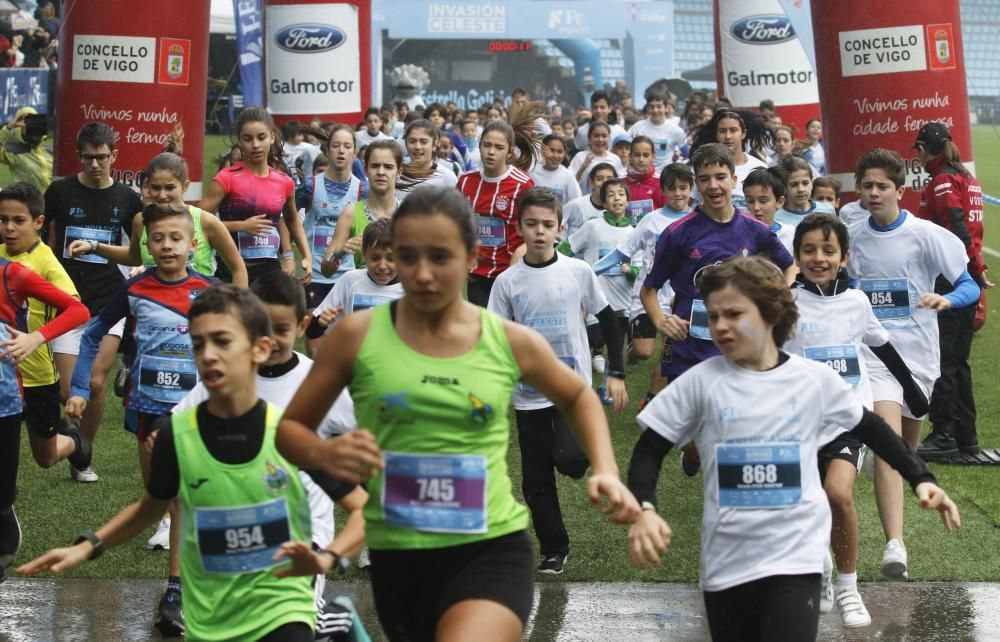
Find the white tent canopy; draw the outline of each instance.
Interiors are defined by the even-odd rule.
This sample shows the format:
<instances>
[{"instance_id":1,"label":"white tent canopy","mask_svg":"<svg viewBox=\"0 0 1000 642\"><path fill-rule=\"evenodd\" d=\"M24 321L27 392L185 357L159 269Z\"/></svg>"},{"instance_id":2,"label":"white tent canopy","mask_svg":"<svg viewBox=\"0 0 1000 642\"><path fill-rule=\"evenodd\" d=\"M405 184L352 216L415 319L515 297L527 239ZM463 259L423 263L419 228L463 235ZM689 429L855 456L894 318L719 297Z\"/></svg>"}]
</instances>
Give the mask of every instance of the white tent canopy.
<instances>
[{"instance_id":1,"label":"white tent canopy","mask_svg":"<svg viewBox=\"0 0 1000 642\"><path fill-rule=\"evenodd\" d=\"M233 0L212 0L211 5L210 33L215 34L235 34L235 26Z\"/></svg>"}]
</instances>

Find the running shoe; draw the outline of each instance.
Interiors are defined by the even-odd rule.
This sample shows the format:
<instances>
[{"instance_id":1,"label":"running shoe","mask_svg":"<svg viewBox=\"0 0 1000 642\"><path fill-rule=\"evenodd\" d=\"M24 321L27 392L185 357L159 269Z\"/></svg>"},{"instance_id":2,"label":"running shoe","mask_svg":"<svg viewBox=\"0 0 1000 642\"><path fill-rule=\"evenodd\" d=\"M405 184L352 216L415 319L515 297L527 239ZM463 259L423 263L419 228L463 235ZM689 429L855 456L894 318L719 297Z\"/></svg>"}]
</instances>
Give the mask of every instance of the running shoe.
<instances>
[{"instance_id":1,"label":"running shoe","mask_svg":"<svg viewBox=\"0 0 1000 642\"><path fill-rule=\"evenodd\" d=\"M120 398L124 398L126 394L129 374L129 369L123 362L116 376L113 387L115 395Z\"/></svg>"},{"instance_id":2,"label":"running shoe","mask_svg":"<svg viewBox=\"0 0 1000 642\"><path fill-rule=\"evenodd\" d=\"M606 365L606 361L605 357L601 354L594 354L592 357L592 369L595 374L603 374L605 370Z\"/></svg>"},{"instance_id":3,"label":"running shoe","mask_svg":"<svg viewBox=\"0 0 1000 642\"><path fill-rule=\"evenodd\" d=\"M155 532L146 543L145 548L155 550L169 550L170 546L169 534L171 521L169 517L162 517Z\"/></svg>"},{"instance_id":4,"label":"running shoe","mask_svg":"<svg viewBox=\"0 0 1000 642\"><path fill-rule=\"evenodd\" d=\"M93 483L99 481L98 475L89 466L83 469L77 469L70 463L70 477L77 482L82 483Z\"/></svg>"},{"instance_id":5,"label":"running shoe","mask_svg":"<svg viewBox=\"0 0 1000 642\"><path fill-rule=\"evenodd\" d=\"M75 447L74 452L70 454L67 458L74 470L82 471L88 469L92 461L92 446L89 440L83 437L79 429L79 423L64 417L61 421L57 429L58 433L69 437L74 441Z\"/></svg>"},{"instance_id":6,"label":"running shoe","mask_svg":"<svg viewBox=\"0 0 1000 642\"><path fill-rule=\"evenodd\" d=\"M13 506L0 512L0 583L4 582L8 575L7 571L14 561L22 543L22 531Z\"/></svg>"},{"instance_id":7,"label":"running shoe","mask_svg":"<svg viewBox=\"0 0 1000 642\"><path fill-rule=\"evenodd\" d=\"M891 581L905 581L908 579L907 564L907 552L903 544L898 539L890 539L885 546L883 558L881 564L881 572L884 577Z\"/></svg>"},{"instance_id":8,"label":"running shoe","mask_svg":"<svg viewBox=\"0 0 1000 642\"><path fill-rule=\"evenodd\" d=\"M870 615L863 602L856 585L840 590L836 593L836 602L840 611L844 628L858 628L870 625L872 621Z\"/></svg>"},{"instance_id":9,"label":"running shoe","mask_svg":"<svg viewBox=\"0 0 1000 642\"><path fill-rule=\"evenodd\" d=\"M681 464L683 472L689 477L694 477L698 472L700 468L700 457L689 455L686 451L682 451Z\"/></svg>"},{"instance_id":10,"label":"running shoe","mask_svg":"<svg viewBox=\"0 0 1000 642\"><path fill-rule=\"evenodd\" d=\"M154 624L156 628L164 638L185 636L185 627L182 609L182 594L176 591L167 590L159 602Z\"/></svg>"},{"instance_id":11,"label":"running shoe","mask_svg":"<svg viewBox=\"0 0 1000 642\"><path fill-rule=\"evenodd\" d=\"M539 573L557 575L563 573L565 564L568 558L568 554L555 554L544 557L537 569Z\"/></svg>"},{"instance_id":12,"label":"running shoe","mask_svg":"<svg viewBox=\"0 0 1000 642\"><path fill-rule=\"evenodd\" d=\"M608 406L613 405L614 401L608 392L605 386L598 386L597 393L603 405Z\"/></svg>"},{"instance_id":13,"label":"running shoe","mask_svg":"<svg viewBox=\"0 0 1000 642\"><path fill-rule=\"evenodd\" d=\"M644 399L639 403L638 407L638 411L642 411L649 402L655 397L655 393L647 393Z\"/></svg>"},{"instance_id":14,"label":"running shoe","mask_svg":"<svg viewBox=\"0 0 1000 642\"><path fill-rule=\"evenodd\" d=\"M332 601L336 604L350 611L352 619L352 623L350 629L345 639L348 642L371 642L371 639L365 628L359 615L351 599L346 596L338 596Z\"/></svg>"},{"instance_id":15,"label":"running shoe","mask_svg":"<svg viewBox=\"0 0 1000 642\"><path fill-rule=\"evenodd\" d=\"M834 592L832 576L832 568L828 569L824 568L822 576L822 580L819 611L824 614L832 612L834 601Z\"/></svg>"},{"instance_id":16,"label":"running shoe","mask_svg":"<svg viewBox=\"0 0 1000 642\"><path fill-rule=\"evenodd\" d=\"M359 569L365 569L371 566L368 548L366 546L358 556L357 561L357 565Z\"/></svg>"}]
</instances>

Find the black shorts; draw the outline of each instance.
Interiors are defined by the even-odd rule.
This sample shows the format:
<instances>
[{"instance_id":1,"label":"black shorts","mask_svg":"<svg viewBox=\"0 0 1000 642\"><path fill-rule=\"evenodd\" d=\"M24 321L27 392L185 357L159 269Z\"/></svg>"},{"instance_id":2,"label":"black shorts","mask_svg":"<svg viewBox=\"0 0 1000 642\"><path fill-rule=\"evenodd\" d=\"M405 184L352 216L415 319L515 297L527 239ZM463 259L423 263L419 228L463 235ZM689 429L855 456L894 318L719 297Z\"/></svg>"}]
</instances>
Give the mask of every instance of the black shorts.
<instances>
[{"instance_id":1,"label":"black shorts","mask_svg":"<svg viewBox=\"0 0 1000 642\"><path fill-rule=\"evenodd\" d=\"M139 442L144 442L149 435L153 432L155 423L162 415L147 413L126 409L124 415L124 426L125 430L135 435Z\"/></svg>"},{"instance_id":2,"label":"black shorts","mask_svg":"<svg viewBox=\"0 0 1000 642\"><path fill-rule=\"evenodd\" d=\"M50 384L24 388L24 406L21 416L33 434L44 439L50 439L56 435L62 406L60 394L59 382Z\"/></svg>"},{"instance_id":3,"label":"black shorts","mask_svg":"<svg viewBox=\"0 0 1000 642\"><path fill-rule=\"evenodd\" d=\"M370 550L372 587L377 613L384 632L392 642L421 642L434 640L438 621L449 608L462 601L476 599L495 602L512 610L523 623L527 622L533 602L534 588L534 568L532 546L525 530L490 539L446 548L394 550Z\"/></svg>"},{"instance_id":4,"label":"black shorts","mask_svg":"<svg viewBox=\"0 0 1000 642\"><path fill-rule=\"evenodd\" d=\"M629 341L636 339L655 339L657 335L657 331L648 314L642 313L632 320L629 325Z\"/></svg>"},{"instance_id":5,"label":"black shorts","mask_svg":"<svg viewBox=\"0 0 1000 642\"><path fill-rule=\"evenodd\" d=\"M248 283L252 284L263 275L281 271L281 262L277 259L253 259L244 261L248 274ZM232 283L232 274L225 262L220 260L217 265L215 275L220 280L227 283Z\"/></svg>"},{"instance_id":6,"label":"black shorts","mask_svg":"<svg viewBox=\"0 0 1000 642\"><path fill-rule=\"evenodd\" d=\"M818 450L818 460L821 476L821 480L825 481L825 472L830 460L839 459L846 461L854 466L856 470L860 471L866 447L861 441L850 433L843 433L832 441Z\"/></svg>"},{"instance_id":7,"label":"black shorts","mask_svg":"<svg viewBox=\"0 0 1000 642\"><path fill-rule=\"evenodd\" d=\"M766 577L719 591L703 593L711 639L715 642L794 641L816 640L819 620L819 603L821 584L821 575L817 573L801 575L778 575Z\"/></svg>"},{"instance_id":8,"label":"black shorts","mask_svg":"<svg viewBox=\"0 0 1000 642\"><path fill-rule=\"evenodd\" d=\"M305 288L307 304L307 308L312 309L316 308L325 298L332 289L334 285L333 283L324 283L310 282Z\"/></svg>"}]
</instances>

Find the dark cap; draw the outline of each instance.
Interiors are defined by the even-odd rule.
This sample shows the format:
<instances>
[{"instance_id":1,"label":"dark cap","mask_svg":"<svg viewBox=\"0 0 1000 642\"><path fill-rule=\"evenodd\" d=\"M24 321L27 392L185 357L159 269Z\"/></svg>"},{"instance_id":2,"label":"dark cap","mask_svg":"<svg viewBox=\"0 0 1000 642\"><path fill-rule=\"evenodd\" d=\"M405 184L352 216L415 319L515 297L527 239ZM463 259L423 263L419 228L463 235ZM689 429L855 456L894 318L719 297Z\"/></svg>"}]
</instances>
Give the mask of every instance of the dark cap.
<instances>
[{"instance_id":1,"label":"dark cap","mask_svg":"<svg viewBox=\"0 0 1000 642\"><path fill-rule=\"evenodd\" d=\"M936 154L942 152L945 140L952 140L952 136L946 126L940 122L928 122L920 130L914 144L913 148L924 147L929 153Z\"/></svg>"}]
</instances>

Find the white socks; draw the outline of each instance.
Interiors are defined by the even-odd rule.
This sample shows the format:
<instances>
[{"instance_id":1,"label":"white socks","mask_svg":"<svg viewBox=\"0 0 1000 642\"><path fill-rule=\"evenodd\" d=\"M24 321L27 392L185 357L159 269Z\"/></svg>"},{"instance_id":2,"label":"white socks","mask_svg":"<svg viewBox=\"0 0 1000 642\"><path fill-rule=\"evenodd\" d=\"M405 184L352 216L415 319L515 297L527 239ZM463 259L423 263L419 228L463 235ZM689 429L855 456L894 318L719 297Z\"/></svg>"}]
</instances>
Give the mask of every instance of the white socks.
<instances>
[{"instance_id":1,"label":"white socks","mask_svg":"<svg viewBox=\"0 0 1000 642\"><path fill-rule=\"evenodd\" d=\"M834 585L835 592L837 592L857 585L857 573L846 573L838 571L838 572Z\"/></svg>"}]
</instances>

